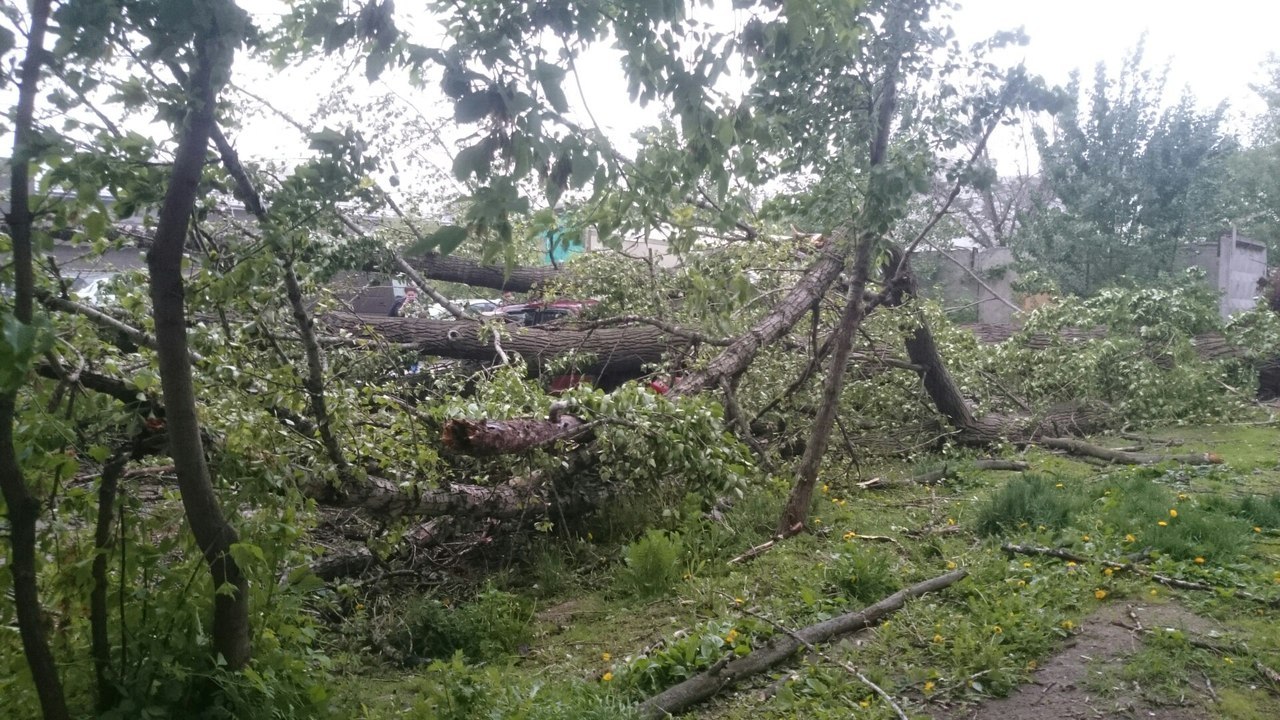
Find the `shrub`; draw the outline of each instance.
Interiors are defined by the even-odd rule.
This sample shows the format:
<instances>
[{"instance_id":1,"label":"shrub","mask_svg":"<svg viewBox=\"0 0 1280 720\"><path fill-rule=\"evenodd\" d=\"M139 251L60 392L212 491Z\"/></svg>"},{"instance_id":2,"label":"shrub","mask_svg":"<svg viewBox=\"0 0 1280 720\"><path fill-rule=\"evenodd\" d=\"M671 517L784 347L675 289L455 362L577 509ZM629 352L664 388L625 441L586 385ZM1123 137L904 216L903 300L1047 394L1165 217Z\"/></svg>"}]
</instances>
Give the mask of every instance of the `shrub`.
<instances>
[{"instance_id":1,"label":"shrub","mask_svg":"<svg viewBox=\"0 0 1280 720\"><path fill-rule=\"evenodd\" d=\"M627 546L624 551L625 565L619 573L618 582L624 592L644 598L657 596L670 590L680 578L682 573L684 549L681 537L678 533L670 533L659 530L650 530L639 540Z\"/></svg>"},{"instance_id":2,"label":"shrub","mask_svg":"<svg viewBox=\"0 0 1280 720\"><path fill-rule=\"evenodd\" d=\"M1026 526L1060 529L1068 526L1075 515L1084 505L1084 499L1075 487L1066 487L1052 479L1033 474L1026 474L1011 480L990 496L977 512L976 529L980 534L991 536Z\"/></svg>"}]
</instances>

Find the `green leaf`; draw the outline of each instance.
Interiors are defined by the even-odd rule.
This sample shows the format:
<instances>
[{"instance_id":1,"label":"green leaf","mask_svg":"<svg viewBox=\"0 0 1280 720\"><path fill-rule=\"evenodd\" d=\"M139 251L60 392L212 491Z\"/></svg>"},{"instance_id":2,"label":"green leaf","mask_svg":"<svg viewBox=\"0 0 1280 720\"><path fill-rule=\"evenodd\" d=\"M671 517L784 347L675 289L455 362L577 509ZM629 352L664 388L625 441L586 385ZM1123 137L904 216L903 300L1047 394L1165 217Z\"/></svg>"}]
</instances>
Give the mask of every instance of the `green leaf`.
<instances>
[{"instance_id":1,"label":"green leaf","mask_svg":"<svg viewBox=\"0 0 1280 720\"><path fill-rule=\"evenodd\" d=\"M467 237L468 233L465 227L452 225L442 227L420 239L405 250L405 255L410 256L422 255L435 250L442 254L448 254L455 250Z\"/></svg>"},{"instance_id":2,"label":"green leaf","mask_svg":"<svg viewBox=\"0 0 1280 720\"><path fill-rule=\"evenodd\" d=\"M535 74L542 88L548 102L557 112L565 114L568 110L568 103L563 91L561 84L566 73L564 69L541 60L536 65Z\"/></svg>"}]
</instances>

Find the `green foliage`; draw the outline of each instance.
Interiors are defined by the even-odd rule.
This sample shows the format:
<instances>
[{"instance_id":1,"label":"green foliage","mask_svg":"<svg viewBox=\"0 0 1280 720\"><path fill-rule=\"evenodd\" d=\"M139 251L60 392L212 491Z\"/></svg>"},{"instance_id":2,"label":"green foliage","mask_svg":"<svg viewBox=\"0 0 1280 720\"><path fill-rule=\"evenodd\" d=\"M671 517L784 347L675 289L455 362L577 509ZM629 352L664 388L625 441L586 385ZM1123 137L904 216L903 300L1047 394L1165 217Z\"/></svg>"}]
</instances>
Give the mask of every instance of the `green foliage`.
<instances>
[{"instance_id":1,"label":"green foliage","mask_svg":"<svg viewBox=\"0 0 1280 720\"><path fill-rule=\"evenodd\" d=\"M623 591L641 598L653 597L667 593L680 579L684 571L684 547L680 534L651 529L640 539L626 547L624 551L624 566L620 569L617 582Z\"/></svg>"},{"instance_id":2,"label":"green foliage","mask_svg":"<svg viewBox=\"0 0 1280 720\"><path fill-rule=\"evenodd\" d=\"M868 605L885 598L900 588L899 576L890 555L852 542L847 542L838 552L834 553L824 572L826 581L839 595L857 604Z\"/></svg>"},{"instance_id":3,"label":"green foliage","mask_svg":"<svg viewBox=\"0 0 1280 720\"><path fill-rule=\"evenodd\" d=\"M469 601L453 607L436 598L428 597L409 602L387 641L410 658L439 660L458 654L472 662L500 659L515 652L519 646L530 641L531 603L525 598L489 587Z\"/></svg>"},{"instance_id":4,"label":"green foliage","mask_svg":"<svg viewBox=\"0 0 1280 720\"><path fill-rule=\"evenodd\" d=\"M1024 473L1007 482L997 490L978 508L975 520L975 530L983 535L1000 535L1031 528L1043 527L1058 530L1068 527L1087 501L1074 484L1069 487L1053 478L1031 473Z\"/></svg>"},{"instance_id":5,"label":"green foliage","mask_svg":"<svg viewBox=\"0 0 1280 720\"><path fill-rule=\"evenodd\" d=\"M482 667L467 665L459 653L450 659L434 661L404 689L406 699L394 698L382 708L377 702L361 698L364 712L358 717L374 720L393 715L411 720L474 720L478 718L500 718L508 720L627 720L636 716L634 705L609 692L607 687L586 685L579 683L514 683L505 668L492 666Z\"/></svg>"}]
</instances>

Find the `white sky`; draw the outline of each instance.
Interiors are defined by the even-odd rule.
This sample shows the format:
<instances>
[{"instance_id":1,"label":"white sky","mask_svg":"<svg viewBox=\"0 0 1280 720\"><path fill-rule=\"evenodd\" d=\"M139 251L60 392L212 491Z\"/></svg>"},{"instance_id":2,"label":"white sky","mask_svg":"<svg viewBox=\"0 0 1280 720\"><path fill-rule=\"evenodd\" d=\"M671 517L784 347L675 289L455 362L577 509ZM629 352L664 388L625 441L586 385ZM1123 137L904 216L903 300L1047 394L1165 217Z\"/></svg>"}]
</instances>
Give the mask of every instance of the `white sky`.
<instances>
[{"instance_id":1,"label":"white sky","mask_svg":"<svg viewBox=\"0 0 1280 720\"><path fill-rule=\"evenodd\" d=\"M1096 63L1104 60L1112 71L1146 31L1146 62L1155 68L1169 61L1169 101L1175 98L1186 85L1207 109L1227 99L1236 119L1235 130L1246 130L1245 120L1263 107L1248 85L1262 79L1258 69L1270 51L1280 52L1280 3L1273 0L1218 0L1212 3L1189 0L965 0L952 21L962 46L976 42L998 31L1023 27L1031 39L1028 46L1007 51L1009 63L1024 60L1030 72L1042 75L1051 85L1064 83L1072 69L1079 68L1087 82ZM601 46L577 62L592 114L616 140L655 120L658 107L640 108L629 103L614 49ZM263 88L276 104L306 117L325 88L316 78L300 80L287 74L249 83ZM241 134L240 143L246 154L285 159L304 155L305 143L285 138L295 135L291 128L283 132L273 123L274 130L250 126L255 132ZM1005 136L994 147L1004 173L1026 165L1026 152L1017 148L1017 137ZM572 106L581 105L570 76L565 89ZM268 0L244 0L246 8L277 6ZM243 64L238 71L240 78L258 75ZM420 96L415 103L430 106L437 100ZM427 25L407 17L402 21L410 27Z\"/></svg>"}]
</instances>

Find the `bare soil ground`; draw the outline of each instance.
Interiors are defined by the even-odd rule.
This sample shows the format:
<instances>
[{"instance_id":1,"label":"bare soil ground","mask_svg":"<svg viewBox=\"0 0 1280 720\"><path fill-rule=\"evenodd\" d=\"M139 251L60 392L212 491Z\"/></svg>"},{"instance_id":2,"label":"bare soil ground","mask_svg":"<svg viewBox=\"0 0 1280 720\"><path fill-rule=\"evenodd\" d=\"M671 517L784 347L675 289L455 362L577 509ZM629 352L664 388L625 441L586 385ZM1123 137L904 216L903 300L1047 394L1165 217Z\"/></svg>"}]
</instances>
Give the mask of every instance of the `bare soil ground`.
<instances>
[{"instance_id":1,"label":"bare soil ground","mask_svg":"<svg viewBox=\"0 0 1280 720\"><path fill-rule=\"evenodd\" d=\"M935 715L936 720L1036 720L1118 718L1154 718L1160 720L1200 720L1214 716L1205 708L1213 693L1200 678L1187 678L1185 695L1176 705L1155 705L1147 698L1140 687L1113 684L1103 695L1098 692L1099 681L1112 676L1143 644L1141 635L1116 624L1135 625L1134 615L1147 628L1177 628L1197 636L1209 635L1217 628L1214 621L1195 614L1177 604L1157 604L1148 606L1114 603L1104 607L1084 621L1079 632L1056 654L1042 663L1030 682L1007 697L990 700L975 706Z\"/></svg>"}]
</instances>

